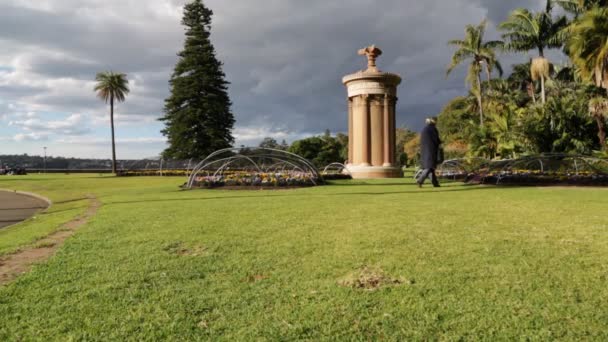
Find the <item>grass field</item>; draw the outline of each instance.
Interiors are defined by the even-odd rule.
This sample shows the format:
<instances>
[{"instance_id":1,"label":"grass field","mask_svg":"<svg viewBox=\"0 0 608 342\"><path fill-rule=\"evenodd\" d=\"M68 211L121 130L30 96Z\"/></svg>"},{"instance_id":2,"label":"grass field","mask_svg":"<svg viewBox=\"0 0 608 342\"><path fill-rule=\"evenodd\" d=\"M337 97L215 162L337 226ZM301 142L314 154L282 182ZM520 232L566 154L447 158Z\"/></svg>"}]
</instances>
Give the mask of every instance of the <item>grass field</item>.
<instances>
[{"instance_id":1,"label":"grass field","mask_svg":"<svg viewBox=\"0 0 608 342\"><path fill-rule=\"evenodd\" d=\"M90 196L96 196L103 204L96 216L64 245L52 259L0 289L0 341L41 340L227 340L479 340L608 340L608 323L608 189L580 188L501 188L466 186L454 182L438 189L420 189L404 180L336 182L330 186L296 190L264 191L178 190L184 178L116 178L96 175L0 177L0 188L36 192L56 202L49 212L0 232L0 256L25 247L85 210Z\"/></svg>"}]
</instances>

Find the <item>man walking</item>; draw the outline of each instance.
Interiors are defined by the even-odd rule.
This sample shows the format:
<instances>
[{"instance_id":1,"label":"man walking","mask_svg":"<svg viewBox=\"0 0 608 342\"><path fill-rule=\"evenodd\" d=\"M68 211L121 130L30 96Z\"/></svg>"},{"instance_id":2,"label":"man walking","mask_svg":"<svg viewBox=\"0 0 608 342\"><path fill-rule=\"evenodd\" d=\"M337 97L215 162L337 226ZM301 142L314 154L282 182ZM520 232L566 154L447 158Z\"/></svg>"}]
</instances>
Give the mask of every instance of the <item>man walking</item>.
<instances>
[{"instance_id":1,"label":"man walking","mask_svg":"<svg viewBox=\"0 0 608 342\"><path fill-rule=\"evenodd\" d=\"M417 180L418 186L421 187L430 173L431 176L433 187L440 187L435 171L438 163L439 151L441 142L438 131L436 127L437 117L433 117L426 119L426 125L421 133L421 166L423 171Z\"/></svg>"}]
</instances>

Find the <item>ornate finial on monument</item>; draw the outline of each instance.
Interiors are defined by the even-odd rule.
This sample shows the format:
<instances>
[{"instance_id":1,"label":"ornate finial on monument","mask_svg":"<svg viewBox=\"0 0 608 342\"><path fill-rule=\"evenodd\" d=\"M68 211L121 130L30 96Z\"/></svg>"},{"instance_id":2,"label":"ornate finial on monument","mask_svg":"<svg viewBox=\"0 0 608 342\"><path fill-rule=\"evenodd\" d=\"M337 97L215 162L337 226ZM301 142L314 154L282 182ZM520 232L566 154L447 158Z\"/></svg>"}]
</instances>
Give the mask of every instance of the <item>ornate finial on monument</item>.
<instances>
[{"instance_id":1,"label":"ornate finial on monument","mask_svg":"<svg viewBox=\"0 0 608 342\"><path fill-rule=\"evenodd\" d=\"M358 52L359 55L366 55L368 59L368 71L378 71L378 69L376 65L376 60L381 54L382 56L382 50L381 50L374 45L371 45L371 46L361 49Z\"/></svg>"}]
</instances>

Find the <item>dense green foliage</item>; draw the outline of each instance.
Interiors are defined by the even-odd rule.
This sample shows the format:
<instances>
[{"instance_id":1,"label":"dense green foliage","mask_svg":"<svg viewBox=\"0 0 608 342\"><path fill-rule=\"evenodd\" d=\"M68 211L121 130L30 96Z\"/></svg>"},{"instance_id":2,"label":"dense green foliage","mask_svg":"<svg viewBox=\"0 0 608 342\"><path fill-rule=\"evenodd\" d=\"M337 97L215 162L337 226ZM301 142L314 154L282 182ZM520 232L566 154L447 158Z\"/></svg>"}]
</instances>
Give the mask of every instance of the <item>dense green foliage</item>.
<instances>
[{"instance_id":1,"label":"dense green foliage","mask_svg":"<svg viewBox=\"0 0 608 342\"><path fill-rule=\"evenodd\" d=\"M2 178L0 187L40 192L57 202L95 194L104 204L95 217L64 245L53 258L0 290L0 341L59 340L215 340L606 340L608 315L605 261L608 257L607 223L603 212L608 204L605 190L568 188L492 188L446 184L440 189L414 187L413 181L393 180L339 182L334 185L291 191L179 191L183 178L129 178L51 175ZM63 218L52 215L77 214L84 203L75 203L16 226L9 233L14 237L23 229L52 230ZM365 269L376 270L399 282L371 290L349 286L348 281ZM4 233L0 241L12 240Z\"/></svg>"},{"instance_id":2,"label":"dense green foliage","mask_svg":"<svg viewBox=\"0 0 608 342\"><path fill-rule=\"evenodd\" d=\"M122 73L106 72L101 72L96 75L96 84L94 88L99 98L110 104L111 141L112 147L112 172L116 175L116 162L115 139L114 110L114 101L124 102L126 95L130 92L126 75Z\"/></svg>"},{"instance_id":3,"label":"dense green foliage","mask_svg":"<svg viewBox=\"0 0 608 342\"><path fill-rule=\"evenodd\" d=\"M489 158L512 158L520 155L551 152L590 154L606 149L606 122L608 115L608 12L605 1L586 1L572 0L558 1L548 0L544 12L533 13L526 9L515 9L499 27L504 33L505 47L508 51L523 52L535 49L539 55L528 63L514 65L508 78L482 82L478 88L484 90L481 95L474 86L469 95L456 98L449 102L441 112L438 125L444 141L447 155L451 157L478 156ZM545 49L563 48L573 62L565 66L554 66L544 55ZM554 4L559 4L572 14L570 19L564 16L553 16ZM475 112L481 112L483 116L475 116ZM484 102L479 101L483 94Z\"/></svg>"},{"instance_id":4,"label":"dense green foliage","mask_svg":"<svg viewBox=\"0 0 608 342\"><path fill-rule=\"evenodd\" d=\"M419 137L418 133L404 126L396 129L396 160L400 166L413 166L417 164L420 156L419 149Z\"/></svg>"},{"instance_id":5,"label":"dense green foliage","mask_svg":"<svg viewBox=\"0 0 608 342\"><path fill-rule=\"evenodd\" d=\"M222 64L216 57L215 50L210 40L210 34L212 11L206 7L200 0L196 0L185 5L182 23L186 28L186 36L184 50L178 54L179 58L170 81L171 96L165 101L165 114L160 120L164 122L166 126L161 132L168 138L169 147L162 153L164 157L177 159L202 158L215 151L231 146L234 141L232 131L235 120L230 108L231 104L227 90L228 83L222 70Z\"/></svg>"},{"instance_id":6,"label":"dense green foliage","mask_svg":"<svg viewBox=\"0 0 608 342\"><path fill-rule=\"evenodd\" d=\"M549 96L546 104L534 103L525 90L519 89L518 82L513 83L506 80L496 80L486 102L486 122L479 128L477 118L471 108L475 101L473 96L456 98L445 107L440 116L438 126L446 144L445 148L449 151L461 151L455 157L466 155L479 156L490 158L510 158L518 155L551 152L590 154L594 151L601 149L596 123L593 117L589 115L589 103L598 91L594 88L572 82L552 80L547 83ZM466 149L462 150L461 145L467 145Z\"/></svg>"},{"instance_id":7,"label":"dense green foliage","mask_svg":"<svg viewBox=\"0 0 608 342\"><path fill-rule=\"evenodd\" d=\"M332 163L344 163L348 158L348 137L345 135L340 133L333 137L328 130L323 136L315 136L299 140L293 142L289 148L289 152L297 154L311 161L317 168L322 168Z\"/></svg>"},{"instance_id":8,"label":"dense green foliage","mask_svg":"<svg viewBox=\"0 0 608 342\"><path fill-rule=\"evenodd\" d=\"M285 139L281 141L283 142L279 143L278 144L277 140L271 137L265 137L259 145L259 147L264 148L276 149L281 150L288 150L289 146Z\"/></svg>"}]
</instances>

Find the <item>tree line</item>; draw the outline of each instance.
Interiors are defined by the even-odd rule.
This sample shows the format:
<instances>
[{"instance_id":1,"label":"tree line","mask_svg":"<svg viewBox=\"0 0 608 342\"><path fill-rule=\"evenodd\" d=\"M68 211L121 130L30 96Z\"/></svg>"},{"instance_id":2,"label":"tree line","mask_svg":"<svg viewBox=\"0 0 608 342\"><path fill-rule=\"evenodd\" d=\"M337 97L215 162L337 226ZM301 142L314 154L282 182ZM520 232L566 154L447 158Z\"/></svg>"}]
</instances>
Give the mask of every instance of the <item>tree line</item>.
<instances>
[{"instance_id":1,"label":"tree line","mask_svg":"<svg viewBox=\"0 0 608 342\"><path fill-rule=\"evenodd\" d=\"M548 0L542 11L534 12L524 8L517 9L511 12L505 22L498 25L503 40L487 41L483 38L488 24L485 20L478 25L466 25L464 38L447 42L456 49L447 68L448 76L457 65L468 63L468 71L466 79L470 89L468 95L454 98L444 107L439 116L439 129L443 136L447 155L454 157L469 156L479 156L489 158L510 158L524 154L553 152L557 153L598 154L606 157L606 127L608 115L608 0ZM525 63L514 65L511 74L505 78L497 55L502 52L527 53L534 51L536 56ZM551 49L561 50L569 61L562 65L553 63L545 53ZM558 5L564 10L559 15L555 9Z\"/></svg>"}]
</instances>

